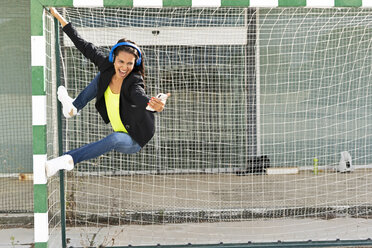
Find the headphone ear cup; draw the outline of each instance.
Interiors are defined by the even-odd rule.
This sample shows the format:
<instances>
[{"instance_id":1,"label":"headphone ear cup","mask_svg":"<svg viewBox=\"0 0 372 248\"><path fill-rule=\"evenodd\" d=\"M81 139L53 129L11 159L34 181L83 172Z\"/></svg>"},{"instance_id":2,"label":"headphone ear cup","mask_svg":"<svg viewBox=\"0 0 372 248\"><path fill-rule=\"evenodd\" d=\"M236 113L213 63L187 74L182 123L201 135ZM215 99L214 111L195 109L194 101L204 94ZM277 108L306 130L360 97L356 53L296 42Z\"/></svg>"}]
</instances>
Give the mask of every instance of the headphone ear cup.
<instances>
[{"instance_id":1,"label":"headphone ear cup","mask_svg":"<svg viewBox=\"0 0 372 248\"><path fill-rule=\"evenodd\" d=\"M141 58L138 58L136 61L136 66L140 66L142 61Z\"/></svg>"}]
</instances>

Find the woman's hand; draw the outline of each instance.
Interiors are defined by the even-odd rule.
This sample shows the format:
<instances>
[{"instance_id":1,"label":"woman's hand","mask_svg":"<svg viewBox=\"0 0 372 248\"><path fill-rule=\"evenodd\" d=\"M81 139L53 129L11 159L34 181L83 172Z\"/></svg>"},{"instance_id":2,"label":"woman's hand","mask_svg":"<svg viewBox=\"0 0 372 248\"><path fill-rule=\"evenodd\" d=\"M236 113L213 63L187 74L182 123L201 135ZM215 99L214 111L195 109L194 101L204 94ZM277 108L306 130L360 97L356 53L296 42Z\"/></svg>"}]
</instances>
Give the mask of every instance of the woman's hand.
<instances>
[{"instance_id":1,"label":"woman's hand","mask_svg":"<svg viewBox=\"0 0 372 248\"><path fill-rule=\"evenodd\" d=\"M52 15L61 23L62 27L63 27L69 23L59 14L59 13L54 7L50 7L49 10Z\"/></svg>"},{"instance_id":2,"label":"woman's hand","mask_svg":"<svg viewBox=\"0 0 372 248\"><path fill-rule=\"evenodd\" d=\"M148 104L154 111L159 112L163 111L164 107L165 107L165 103L164 103L159 99L155 97L152 97L149 102ZM169 93L166 94L167 96L166 100L167 99L169 98L171 94Z\"/></svg>"}]
</instances>

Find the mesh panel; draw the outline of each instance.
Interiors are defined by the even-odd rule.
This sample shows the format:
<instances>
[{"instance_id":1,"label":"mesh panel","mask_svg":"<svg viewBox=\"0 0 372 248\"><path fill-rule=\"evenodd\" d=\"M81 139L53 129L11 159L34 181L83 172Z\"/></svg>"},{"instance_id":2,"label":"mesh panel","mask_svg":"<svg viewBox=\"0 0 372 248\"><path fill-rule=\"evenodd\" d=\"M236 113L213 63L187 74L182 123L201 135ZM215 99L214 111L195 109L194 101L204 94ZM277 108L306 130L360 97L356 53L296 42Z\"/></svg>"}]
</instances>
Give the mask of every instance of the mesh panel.
<instances>
[{"instance_id":1,"label":"mesh panel","mask_svg":"<svg viewBox=\"0 0 372 248\"><path fill-rule=\"evenodd\" d=\"M98 158L78 164L72 172L66 173L67 223L74 231L69 233L70 241L97 245L104 244L127 245L203 243L292 240L335 240L342 233L344 238L357 239L366 238L370 229L371 197L369 141L370 137L370 68L371 12L364 9L313 9L309 8L251 9L234 8L200 9L183 8L155 9L68 8L60 11L75 25L82 36L95 44L108 54L110 47L123 36L137 42L143 51L147 73L146 82L148 95L153 96L160 92L171 92L165 111L156 115L156 136L139 154L127 155L111 152ZM66 120L63 126L64 151L101 139L113 131L104 124L91 103L76 117ZM63 83L73 98L91 81L97 72L96 68L76 50L68 39L61 36L60 45ZM261 155L266 156L273 168L297 167L301 170L295 174L266 175L264 170L255 170ZM336 173L341 151L350 151L356 171L350 173ZM50 184L51 192L50 205L57 206L57 201L54 180ZM58 207L51 211L56 220L51 233L58 228ZM312 169L315 156L319 161L319 173L314 175ZM321 220L337 218L332 224Z\"/></svg>"}]
</instances>

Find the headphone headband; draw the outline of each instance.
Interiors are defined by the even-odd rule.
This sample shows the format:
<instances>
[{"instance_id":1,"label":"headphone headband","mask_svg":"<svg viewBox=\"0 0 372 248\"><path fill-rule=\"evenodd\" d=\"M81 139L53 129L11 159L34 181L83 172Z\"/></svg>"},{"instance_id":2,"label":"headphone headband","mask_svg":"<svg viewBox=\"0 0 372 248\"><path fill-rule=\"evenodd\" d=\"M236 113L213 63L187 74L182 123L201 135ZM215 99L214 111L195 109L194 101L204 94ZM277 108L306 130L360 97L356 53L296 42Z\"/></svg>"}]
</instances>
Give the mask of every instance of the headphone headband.
<instances>
[{"instance_id":1,"label":"headphone headband","mask_svg":"<svg viewBox=\"0 0 372 248\"><path fill-rule=\"evenodd\" d=\"M136 66L140 66L142 59L142 57L140 49L135 45L129 42L121 42L116 44L112 47L112 48L109 54L109 60L110 62L114 62L114 51L117 47L122 46L128 46L136 49L138 52L139 57L138 58L136 61Z\"/></svg>"}]
</instances>

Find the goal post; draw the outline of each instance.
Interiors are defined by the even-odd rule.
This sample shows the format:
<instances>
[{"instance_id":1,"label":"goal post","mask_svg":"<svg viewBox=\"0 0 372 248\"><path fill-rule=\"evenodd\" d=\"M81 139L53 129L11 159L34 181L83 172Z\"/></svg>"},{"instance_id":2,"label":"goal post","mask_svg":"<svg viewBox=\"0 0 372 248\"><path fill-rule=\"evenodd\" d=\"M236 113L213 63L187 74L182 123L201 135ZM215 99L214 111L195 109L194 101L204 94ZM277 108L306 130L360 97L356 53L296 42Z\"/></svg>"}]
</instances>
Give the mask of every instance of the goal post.
<instances>
[{"instance_id":1,"label":"goal post","mask_svg":"<svg viewBox=\"0 0 372 248\"><path fill-rule=\"evenodd\" d=\"M64 221L61 217L59 183L67 190L61 193L66 199L66 218L72 231L69 235L70 245L94 246L105 245L170 245L261 242L271 242L274 248L276 240L301 243L311 239L316 241L313 246L340 244L365 245L371 243L370 217L372 213L371 152L372 131L371 94L372 20L372 1L316 0L127 0L31 0L31 50L35 247L62 247L60 233ZM46 160L62 153L59 142L63 142L63 151L100 139L110 131L102 122L92 106L87 106L77 118L64 121L62 141L58 128L58 112L56 96L57 82L60 78L74 98L92 79L98 70L80 54L66 36L55 29L55 21L45 10L49 7L60 7L67 20L71 21L83 37L105 52L123 36L138 43L144 53L147 72L146 83L147 91L151 97L164 90L172 93L164 112L156 116L156 136L139 154L126 156L114 152L80 164L71 172L49 179L45 177L44 165ZM350 151L356 171L341 174L337 169L340 159L340 152ZM270 175L251 167L263 161L273 168ZM334 219L333 223L322 220Z\"/></svg>"}]
</instances>

